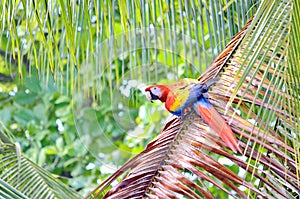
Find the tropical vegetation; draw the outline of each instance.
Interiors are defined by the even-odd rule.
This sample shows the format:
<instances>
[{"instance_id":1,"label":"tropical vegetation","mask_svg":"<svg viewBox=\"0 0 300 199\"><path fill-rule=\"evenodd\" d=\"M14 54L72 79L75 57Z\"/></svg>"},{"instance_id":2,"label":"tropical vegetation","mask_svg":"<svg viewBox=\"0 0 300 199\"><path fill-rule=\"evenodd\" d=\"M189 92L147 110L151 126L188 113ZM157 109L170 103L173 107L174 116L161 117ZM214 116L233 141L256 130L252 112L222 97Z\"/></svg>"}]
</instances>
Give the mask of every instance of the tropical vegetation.
<instances>
[{"instance_id":1,"label":"tropical vegetation","mask_svg":"<svg viewBox=\"0 0 300 199\"><path fill-rule=\"evenodd\" d=\"M49 1L1 0L0 7L0 193L3 198L80 198L84 197L131 198L149 197L205 198L248 198L297 198L300 194L300 134L299 118L300 114L299 62L300 6L299 1L279 1L227 0L213 1L181 0L161 1L157 0ZM230 125L240 142L244 154L234 154L211 132L201 118L192 113L181 118L171 117L161 104L147 102L143 92L144 85L175 81L184 77L197 78L202 82L218 77L218 81L209 92L209 99Z\"/></svg>"}]
</instances>

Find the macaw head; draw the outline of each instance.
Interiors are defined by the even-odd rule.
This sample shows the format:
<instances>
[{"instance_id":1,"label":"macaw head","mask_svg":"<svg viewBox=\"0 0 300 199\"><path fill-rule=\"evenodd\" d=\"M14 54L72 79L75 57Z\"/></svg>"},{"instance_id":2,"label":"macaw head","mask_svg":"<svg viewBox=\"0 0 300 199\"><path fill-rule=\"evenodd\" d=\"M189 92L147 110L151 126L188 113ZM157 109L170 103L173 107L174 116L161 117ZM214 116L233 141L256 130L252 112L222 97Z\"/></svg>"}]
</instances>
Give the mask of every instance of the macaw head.
<instances>
[{"instance_id":1,"label":"macaw head","mask_svg":"<svg viewBox=\"0 0 300 199\"><path fill-rule=\"evenodd\" d=\"M164 102L166 101L169 90L166 86L162 85L152 85L154 86L150 86L145 89L146 93L146 96L149 101L153 102L153 100L161 100L159 101Z\"/></svg>"}]
</instances>

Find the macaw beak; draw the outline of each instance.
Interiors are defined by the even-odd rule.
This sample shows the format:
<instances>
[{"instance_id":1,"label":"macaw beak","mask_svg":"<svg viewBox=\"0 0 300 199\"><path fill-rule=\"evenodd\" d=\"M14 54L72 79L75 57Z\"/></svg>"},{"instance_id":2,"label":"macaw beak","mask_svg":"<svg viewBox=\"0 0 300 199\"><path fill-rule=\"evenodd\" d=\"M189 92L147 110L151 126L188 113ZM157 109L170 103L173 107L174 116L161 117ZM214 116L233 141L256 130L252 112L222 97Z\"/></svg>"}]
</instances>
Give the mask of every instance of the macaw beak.
<instances>
[{"instance_id":1,"label":"macaw beak","mask_svg":"<svg viewBox=\"0 0 300 199\"><path fill-rule=\"evenodd\" d=\"M153 103L153 100L159 100L160 98L152 93L151 91L146 91L146 96L148 100L152 103Z\"/></svg>"},{"instance_id":2,"label":"macaw beak","mask_svg":"<svg viewBox=\"0 0 300 199\"><path fill-rule=\"evenodd\" d=\"M152 93L150 91L146 91L146 97L152 104L153 102L152 97Z\"/></svg>"}]
</instances>

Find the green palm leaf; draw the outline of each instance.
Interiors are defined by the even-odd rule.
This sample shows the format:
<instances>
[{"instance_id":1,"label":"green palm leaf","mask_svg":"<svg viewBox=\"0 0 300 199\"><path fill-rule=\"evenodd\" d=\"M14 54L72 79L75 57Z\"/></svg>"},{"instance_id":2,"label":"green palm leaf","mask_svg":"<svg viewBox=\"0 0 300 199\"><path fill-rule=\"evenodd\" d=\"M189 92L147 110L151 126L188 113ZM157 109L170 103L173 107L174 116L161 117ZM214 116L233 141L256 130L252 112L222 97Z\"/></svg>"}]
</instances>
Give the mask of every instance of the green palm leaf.
<instances>
[{"instance_id":1,"label":"green palm leaf","mask_svg":"<svg viewBox=\"0 0 300 199\"><path fill-rule=\"evenodd\" d=\"M40 79L48 81L53 74L57 85L63 92L66 84L70 85L67 92L76 91L75 80L79 83L79 87L89 88L91 78L89 76L79 77L77 72L86 70L87 65L97 66L92 69L101 79L93 85L92 93L102 95L98 88L108 86L113 90L111 79L102 74L108 73L115 77L117 84L126 72L130 73L132 78L147 80L152 79L151 73L157 75L153 77L157 80L162 65L176 72L178 77L182 75L196 77L195 74L203 71L222 49L229 40L246 21L251 16L247 12L256 10L255 4L245 0L240 3L232 0L225 10L221 8L228 2L222 1L159 1L155 0L135 1L72 1L68 2L62 1L39 1L28 4L24 1L3 1L0 7L1 17L0 21L2 30L0 44L1 55L10 63L10 67L17 66L17 72L21 77L32 72L32 68L38 68ZM107 47L109 56L103 56L103 45ZM129 55L121 59L121 64L119 64L120 56L124 56L124 53ZM185 74L177 73L183 69ZM149 71L149 65L154 69ZM116 64L115 68L109 67ZM163 74L167 76L167 71ZM12 67L10 70L15 71Z\"/></svg>"},{"instance_id":2,"label":"green palm leaf","mask_svg":"<svg viewBox=\"0 0 300 199\"><path fill-rule=\"evenodd\" d=\"M1 182L4 186L1 185L1 192L6 195L11 197L14 196L17 198L80 198L80 196L74 191L52 176L52 174L37 165L23 155L22 156L20 146L18 143L2 142L1 140L0 147L0 176ZM1 132L1 138L6 136Z\"/></svg>"},{"instance_id":3,"label":"green palm leaf","mask_svg":"<svg viewBox=\"0 0 300 199\"><path fill-rule=\"evenodd\" d=\"M0 179L0 195L5 198L19 198L26 199L28 198L21 193L5 182Z\"/></svg>"}]
</instances>

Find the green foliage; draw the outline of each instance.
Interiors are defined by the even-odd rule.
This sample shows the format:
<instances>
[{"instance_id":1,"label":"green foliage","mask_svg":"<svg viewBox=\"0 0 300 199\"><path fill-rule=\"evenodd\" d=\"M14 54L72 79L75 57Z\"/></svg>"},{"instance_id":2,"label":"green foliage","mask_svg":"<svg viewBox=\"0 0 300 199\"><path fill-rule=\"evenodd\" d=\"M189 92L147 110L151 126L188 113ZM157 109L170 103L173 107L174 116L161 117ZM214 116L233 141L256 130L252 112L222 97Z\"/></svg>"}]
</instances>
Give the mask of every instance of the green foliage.
<instances>
[{"instance_id":1,"label":"green foliage","mask_svg":"<svg viewBox=\"0 0 300 199\"><path fill-rule=\"evenodd\" d=\"M19 143L24 154L39 165L45 168L60 177L66 183L77 189L81 189L86 185L82 182L88 182L95 181L97 176L87 174L91 172L84 167L95 160L92 156L87 156L87 152L76 134L76 128L73 119L71 100L70 97L59 93L54 89L49 86L46 87L36 76L25 78L24 85L18 85L18 91L1 97L2 104L0 113L2 124L8 128L14 136L16 141Z\"/></svg>"},{"instance_id":2,"label":"green foliage","mask_svg":"<svg viewBox=\"0 0 300 199\"><path fill-rule=\"evenodd\" d=\"M128 105L127 109L112 110L114 107L109 99L109 87L103 90L103 98L97 103L91 101L91 106L85 104L85 107L81 107L77 110L77 105L70 96L58 92L53 83L49 81L47 86L34 74L30 77L26 77L23 84L16 84L16 89L9 92L2 92L0 100L1 106L0 110L1 126L1 131L9 131L8 134L14 136L13 140L21 145L22 152L34 162L52 173L66 184L81 192L86 194L91 187L96 185L99 179L105 179L107 176L131 157L143 150L146 144L155 137L156 133L159 132L161 127L152 122L164 121L166 116L166 112L159 112L157 108L161 105L154 106L146 101L142 93L134 88L130 89L136 99L128 99L123 96L123 101L124 105ZM128 115L119 118L121 121L116 120L115 114L122 111L129 115L130 121L128 121ZM152 112L145 114L145 110L149 110Z\"/></svg>"}]
</instances>

